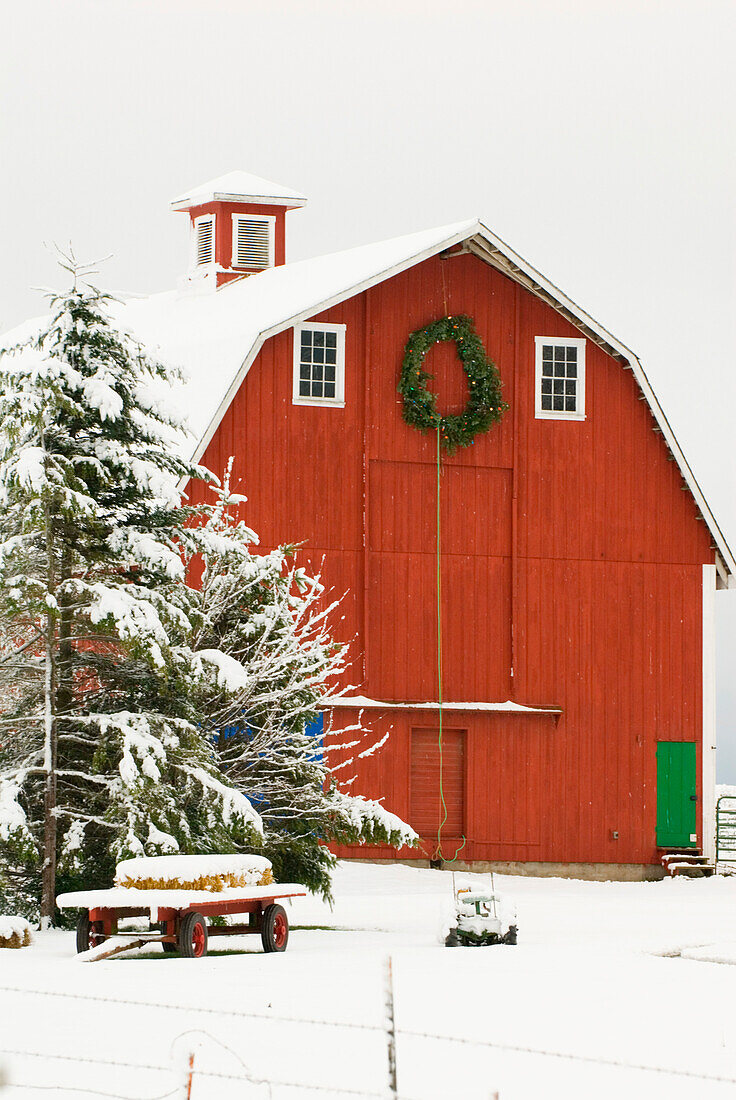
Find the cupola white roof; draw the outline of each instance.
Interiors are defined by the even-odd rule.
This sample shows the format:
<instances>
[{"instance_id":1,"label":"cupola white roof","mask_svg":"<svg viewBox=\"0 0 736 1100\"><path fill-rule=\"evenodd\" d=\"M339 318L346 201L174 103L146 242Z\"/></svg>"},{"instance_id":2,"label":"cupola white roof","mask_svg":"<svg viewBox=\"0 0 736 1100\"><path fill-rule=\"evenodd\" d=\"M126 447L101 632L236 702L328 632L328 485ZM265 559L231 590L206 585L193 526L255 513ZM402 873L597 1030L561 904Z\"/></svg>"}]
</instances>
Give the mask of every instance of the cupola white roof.
<instances>
[{"instance_id":1,"label":"cupola white roof","mask_svg":"<svg viewBox=\"0 0 736 1100\"><path fill-rule=\"evenodd\" d=\"M293 190L269 180L242 171L236 170L199 185L170 201L171 210L178 211L216 201L250 203L285 206L292 208L306 206L307 198Z\"/></svg>"}]
</instances>

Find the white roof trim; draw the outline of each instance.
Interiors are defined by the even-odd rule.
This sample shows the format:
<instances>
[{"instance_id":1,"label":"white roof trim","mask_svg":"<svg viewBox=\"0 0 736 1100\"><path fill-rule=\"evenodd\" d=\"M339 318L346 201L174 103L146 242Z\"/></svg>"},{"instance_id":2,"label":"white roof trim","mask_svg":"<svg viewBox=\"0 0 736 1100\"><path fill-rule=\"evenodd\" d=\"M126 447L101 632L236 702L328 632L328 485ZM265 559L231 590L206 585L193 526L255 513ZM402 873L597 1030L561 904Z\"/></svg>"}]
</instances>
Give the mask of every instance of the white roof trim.
<instances>
[{"instance_id":1,"label":"white roof trim","mask_svg":"<svg viewBox=\"0 0 736 1100\"><path fill-rule=\"evenodd\" d=\"M175 211L184 210L213 201L223 201L239 203L252 203L293 207L303 207L307 202L306 197L297 192L262 177L236 170L201 184L174 198L170 203L170 208Z\"/></svg>"},{"instance_id":2,"label":"white roof trim","mask_svg":"<svg viewBox=\"0 0 736 1100\"><path fill-rule=\"evenodd\" d=\"M206 195L196 195L191 198L176 200L170 203L170 210L175 211L186 210L196 206L205 205L211 202L222 202L250 204L284 206L292 208L303 207L307 204L307 198L291 198L275 196L250 195L220 192L212 192Z\"/></svg>"},{"instance_id":3,"label":"white roof trim","mask_svg":"<svg viewBox=\"0 0 736 1100\"><path fill-rule=\"evenodd\" d=\"M194 452L193 460L198 463L212 439L225 413L266 340L425 260L459 244L469 244L468 249L518 282L558 311L577 328L632 370L660 430L710 532L717 551L716 564L720 587L736 588L736 561L693 473L637 356L483 224L476 221L427 248L409 254L400 261L318 302L310 302L304 309L260 332L247 354ZM217 292L228 293L227 284Z\"/></svg>"}]
</instances>

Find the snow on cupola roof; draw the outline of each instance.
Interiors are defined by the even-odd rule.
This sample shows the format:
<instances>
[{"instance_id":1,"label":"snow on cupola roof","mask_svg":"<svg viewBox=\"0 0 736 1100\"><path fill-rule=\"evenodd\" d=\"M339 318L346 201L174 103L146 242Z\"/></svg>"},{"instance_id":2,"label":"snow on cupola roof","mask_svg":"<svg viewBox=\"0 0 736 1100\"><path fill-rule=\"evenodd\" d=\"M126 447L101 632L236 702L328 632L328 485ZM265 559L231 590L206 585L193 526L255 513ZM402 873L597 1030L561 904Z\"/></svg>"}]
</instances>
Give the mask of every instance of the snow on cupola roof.
<instances>
[{"instance_id":1,"label":"snow on cupola roof","mask_svg":"<svg viewBox=\"0 0 736 1100\"><path fill-rule=\"evenodd\" d=\"M304 207L307 202L306 197L291 189L261 177L240 170L236 170L201 184L190 189L171 201L170 208L175 211L185 210L212 202L251 203L283 206L289 208Z\"/></svg>"}]
</instances>

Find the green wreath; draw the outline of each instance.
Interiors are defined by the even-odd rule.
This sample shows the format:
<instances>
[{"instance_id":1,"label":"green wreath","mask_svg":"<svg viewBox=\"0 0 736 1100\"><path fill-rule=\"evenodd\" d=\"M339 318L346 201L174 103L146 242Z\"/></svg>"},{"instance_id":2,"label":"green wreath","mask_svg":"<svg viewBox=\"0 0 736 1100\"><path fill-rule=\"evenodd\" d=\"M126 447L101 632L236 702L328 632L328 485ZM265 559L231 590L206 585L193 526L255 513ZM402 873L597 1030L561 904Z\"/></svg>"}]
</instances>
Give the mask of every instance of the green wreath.
<instances>
[{"instance_id":1,"label":"green wreath","mask_svg":"<svg viewBox=\"0 0 736 1100\"><path fill-rule=\"evenodd\" d=\"M487 430L502 417L509 406L502 398L502 386L499 372L493 361L488 358L481 340L475 332L471 318L462 315L441 318L411 334L406 344L398 390L403 398L403 420L423 432L439 430L440 440L448 453L452 454L458 446L466 447L474 443L476 435ZM454 341L468 381L469 399L463 413L441 416L436 408L436 395L427 389L427 382L434 377L423 369L424 356L436 342Z\"/></svg>"}]
</instances>

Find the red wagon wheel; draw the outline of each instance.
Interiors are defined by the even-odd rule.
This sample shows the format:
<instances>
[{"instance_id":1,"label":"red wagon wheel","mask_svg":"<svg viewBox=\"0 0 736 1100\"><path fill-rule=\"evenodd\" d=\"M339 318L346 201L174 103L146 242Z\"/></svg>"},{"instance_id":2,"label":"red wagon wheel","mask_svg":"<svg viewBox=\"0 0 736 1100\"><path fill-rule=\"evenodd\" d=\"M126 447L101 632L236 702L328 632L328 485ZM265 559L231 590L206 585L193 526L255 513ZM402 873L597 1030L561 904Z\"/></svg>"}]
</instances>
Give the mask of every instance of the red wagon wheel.
<instances>
[{"instance_id":1,"label":"red wagon wheel","mask_svg":"<svg viewBox=\"0 0 736 1100\"><path fill-rule=\"evenodd\" d=\"M102 926L101 922L91 922L89 916L89 911L83 911L78 918L76 929L76 947L77 953L85 952L95 947L103 941Z\"/></svg>"},{"instance_id":2,"label":"red wagon wheel","mask_svg":"<svg viewBox=\"0 0 736 1100\"><path fill-rule=\"evenodd\" d=\"M180 924L178 936L178 948L181 956L189 958L201 958L207 954L208 940L207 926L205 919L200 913L190 912L185 915Z\"/></svg>"},{"instance_id":3,"label":"red wagon wheel","mask_svg":"<svg viewBox=\"0 0 736 1100\"><path fill-rule=\"evenodd\" d=\"M288 919L284 908L277 904L272 904L265 909L262 918L261 935L263 946L265 952L281 952L285 951L288 943L289 931Z\"/></svg>"}]
</instances>

